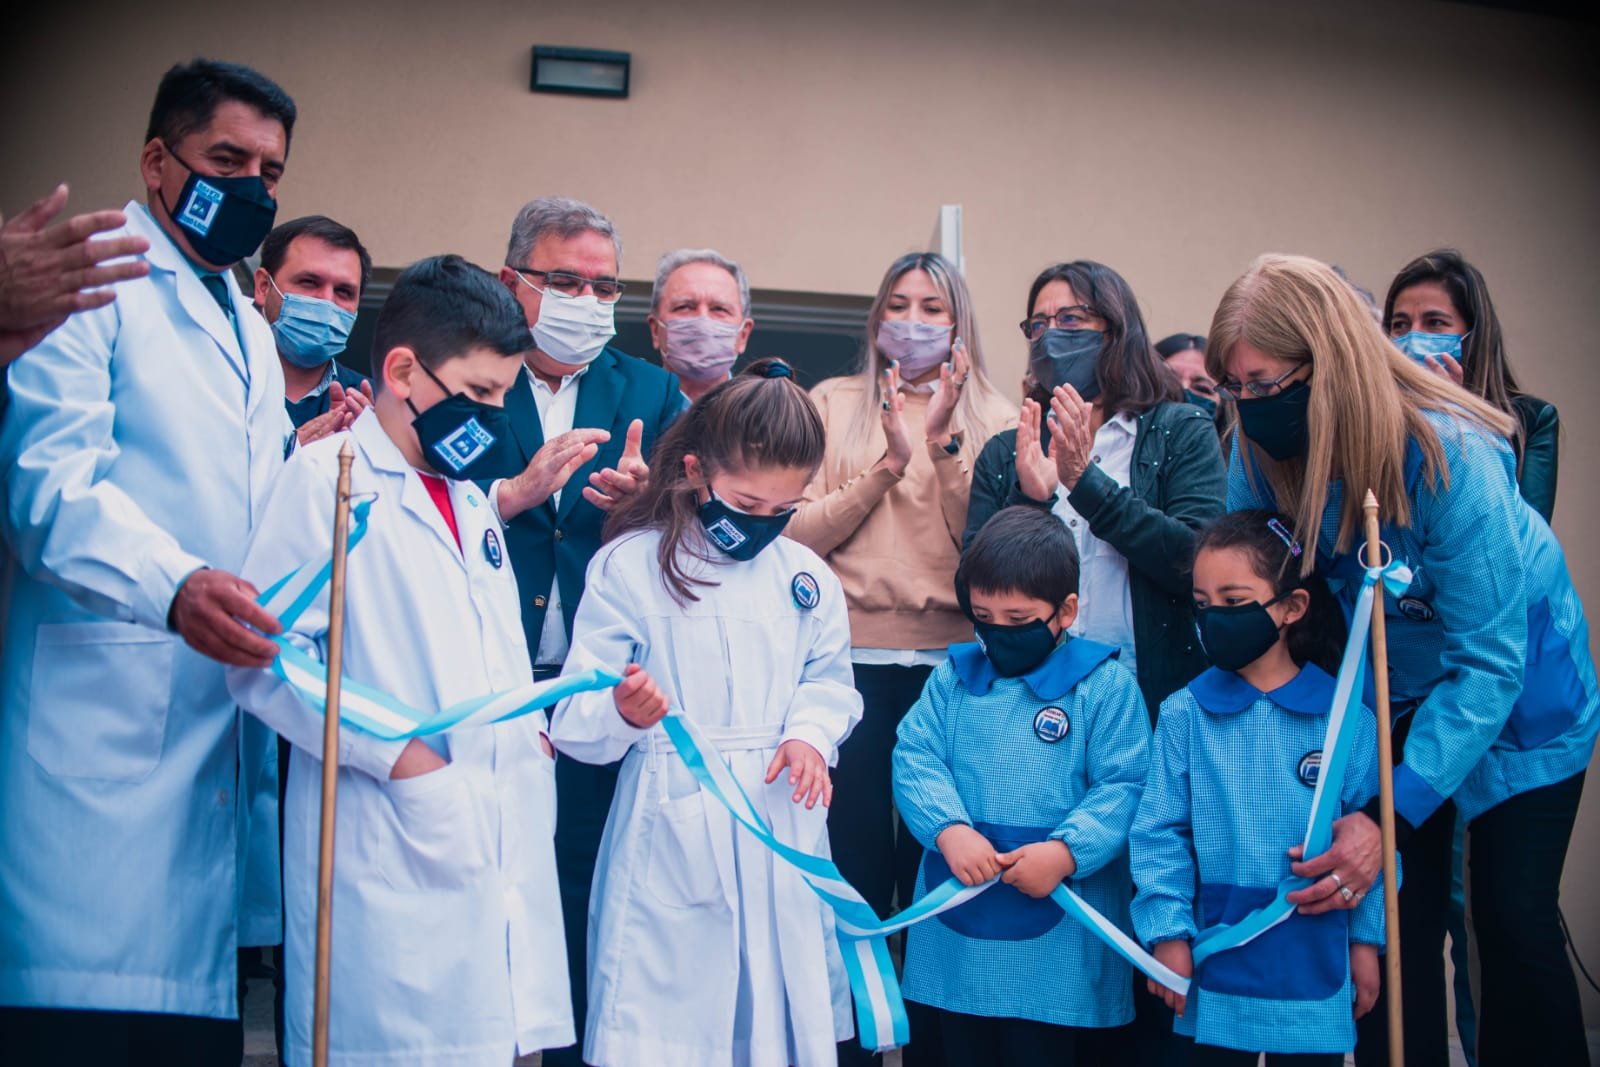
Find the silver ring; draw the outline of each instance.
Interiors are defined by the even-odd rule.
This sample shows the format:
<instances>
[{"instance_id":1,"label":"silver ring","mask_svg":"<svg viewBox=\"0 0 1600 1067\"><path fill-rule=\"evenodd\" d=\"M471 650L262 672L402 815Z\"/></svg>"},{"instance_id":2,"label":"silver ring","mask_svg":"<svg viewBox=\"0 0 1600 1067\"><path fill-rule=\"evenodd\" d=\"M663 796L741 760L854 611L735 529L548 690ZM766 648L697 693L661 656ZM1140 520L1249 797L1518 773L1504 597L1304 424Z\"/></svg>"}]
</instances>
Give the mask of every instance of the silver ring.
<instances>
[{"instance_id":1,"label":"silver ring","mask_svg":"<svg viewBox=\"0 0 1600 1067\"><path fill-rule=\"evenodd\" d=\"M1352 902L1356 897L1355 893L1350 887L1344 886L1340 886L1339 892L1343 900L1347 903Z\"/></svg>"},{"instance_id":2,"label":"silver ring","mask_svg":"<svg viewBox=\"0 0 1600 1067\"><path fill-rule=\"evenodd\" d=\"M1329 877L1333 880L1337 889L1344 890L1344 886L1342 880L1336 871L1330 873Z\"/></svg>"}]
</instances>

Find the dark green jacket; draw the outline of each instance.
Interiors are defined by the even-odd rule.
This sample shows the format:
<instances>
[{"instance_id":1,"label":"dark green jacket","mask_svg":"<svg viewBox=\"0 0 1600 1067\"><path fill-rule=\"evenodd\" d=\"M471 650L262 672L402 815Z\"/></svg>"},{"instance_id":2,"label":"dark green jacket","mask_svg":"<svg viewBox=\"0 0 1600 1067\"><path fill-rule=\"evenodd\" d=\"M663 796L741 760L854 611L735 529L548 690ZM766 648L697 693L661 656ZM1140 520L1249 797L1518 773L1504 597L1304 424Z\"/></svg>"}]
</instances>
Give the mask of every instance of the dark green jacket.
<instances>
[{"instance_id":1,"label":"dark green jacket","mask_svg":"<svg viewBox=\"0 0 1600 1067\"><path fill-rule=\"evenodd\" d=\"M1513 397L1512 404L1521 429L1521 445L1518 475L1519 490L1524 499L1548 522L1552 519L1557 487L1559 439L1559 420L1556 408L1547 401L1527 395Z\"/></svg>"},{"instance_id":2,"label":"dark green jacket","mask_svg":"<svg viewBox=\"0 0 1600 1067\"><path fill-rule=\"evenodd\" d=\"M1092 533L1118 550L1127 560L1139 684L1153 721L1162 701L1209 666L1195 634L1191 570L1196 530L1225 509L1226 467L1213 422L1202 410L1185 403L1163 403L1138 417L1129 487L1122 487L1095 465L1089 467L1067 500L1088 523ZM963 545L967 544L986 520L1002 508L1013 505L1052 506L1023 496L1016 477L1015 429L1000 432L985 445L976 463Z\"/></svg>"}]
</instances>

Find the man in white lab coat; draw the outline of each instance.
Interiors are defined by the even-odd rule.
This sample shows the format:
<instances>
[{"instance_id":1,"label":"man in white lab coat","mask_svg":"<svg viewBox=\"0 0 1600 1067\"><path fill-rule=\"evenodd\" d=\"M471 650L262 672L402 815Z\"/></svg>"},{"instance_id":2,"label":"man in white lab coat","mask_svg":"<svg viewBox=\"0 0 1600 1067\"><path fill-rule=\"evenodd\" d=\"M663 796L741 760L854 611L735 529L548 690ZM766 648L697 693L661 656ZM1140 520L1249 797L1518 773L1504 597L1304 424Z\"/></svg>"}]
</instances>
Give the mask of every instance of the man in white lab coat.
<instances>
[{"instance_id":1,"label":"man in white lab coat","mask_svg":"<svg viewBox=\"0 0 1600 1067\"><path fill-rule=\"evenodd\" d=\"M126 206L127 233L148 240L149 278L123 283L115 304L76 315L9 370L10 404L0 425L0 470L4 471L4 532L12 557L0 588L0 701L0 1036L0 1060L10 1064L223 1064L241 1059L235 955L243 914L276 925L277 903L244 900L239 871L250 795L275 788L269 745L245 742L221 663L265 665L275 647L244 624L275 633L278 624L254 604L255 590L235 576L256 513L293 440L273 337L228 272L271 228L296 109L283 89L250 68L197 59L167 72L158 91L139 165L148 197Z\"/></svg>"}]
</instances>

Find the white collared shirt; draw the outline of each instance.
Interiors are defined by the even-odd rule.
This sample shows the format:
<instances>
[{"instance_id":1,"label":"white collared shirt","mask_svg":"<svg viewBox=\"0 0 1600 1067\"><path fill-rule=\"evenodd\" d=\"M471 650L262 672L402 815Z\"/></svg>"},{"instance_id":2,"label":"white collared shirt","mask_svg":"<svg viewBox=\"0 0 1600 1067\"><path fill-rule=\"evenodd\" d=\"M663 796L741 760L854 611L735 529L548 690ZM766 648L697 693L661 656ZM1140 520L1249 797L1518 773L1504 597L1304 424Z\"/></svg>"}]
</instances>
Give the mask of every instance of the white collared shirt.
<instances>
[{"instance_id":1,"label":"white collared shirt","mask_svg":"<svg viewBox=\"0 0 1600 1067\"><path fill-rule=\"evenodd\" d=\"M1122 649L1120 661L1131 670L1136 664L1127 559L1115 548L1091 533L1088 522L1069 504L1067 489L1061 486L1053 512L1066 523L1075 540L1080 562L1079 613L1070 633ZM1091 461L1120 486L1128 486L1137 431L1136 421L1124 412L1107 419L1095 434Z\"/></svg>"},{"instance_id":2,"label":"white collared shirt","mask_svg":"<svg viewBox=\"0 0 1600 1067\"><path fill-rule=\"evenodd\" d=\"M585 366L572 374L564 376L553 391L537 375L530 372L528 378L540 418L544 442L573 430L580 380L589 368ZM563 600L559 577L553 576L538 648L531 651L535 667L560 666L566 657L569 645L564 623ZM551 497L551 505L559 510L563 489L558 489ZM573 492L581 492L581 486L573 486Z\"/></svg>"}]
</instances>

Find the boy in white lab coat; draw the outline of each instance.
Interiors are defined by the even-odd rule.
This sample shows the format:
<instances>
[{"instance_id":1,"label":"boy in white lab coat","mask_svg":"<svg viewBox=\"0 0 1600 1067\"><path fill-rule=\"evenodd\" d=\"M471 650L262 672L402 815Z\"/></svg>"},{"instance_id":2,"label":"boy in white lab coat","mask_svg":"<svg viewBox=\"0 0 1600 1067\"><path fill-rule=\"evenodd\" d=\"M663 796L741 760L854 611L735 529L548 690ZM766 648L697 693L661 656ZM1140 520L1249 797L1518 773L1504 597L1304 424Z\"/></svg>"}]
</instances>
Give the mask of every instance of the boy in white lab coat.
<instances>
[{"instance_id":1,"label":"boy in white lab coat","mask_svg":"<svg viewBox=\"0 0 1600 1067\"><path fill-rule=\"evenodd\" d=\"M521 475L493 484L494 503L467 478L505 431L501 405L532 342L520 309L492 276L454 255L419 261L401 274L376 323L378 398L347 432L300 450L284 468L256 528L243 571L262 588L328 549L341 444L353 439L352 494L373 497L368 533L349 557L344 662L346 675L425 712L527 684L531 676L514 579L504 554L502 519L541 502L594 453L605 431L584 430L550 441ZM329 1058L332 1064L408 1063L506 1067L516 1054L572 1042L572 1025L553 854L554 778L542 712L422 741L384 741L351 727L342 728L337 812ZM287 991L285 1059L296 1066L310 1062L323 716L269 670L235 668L228 682L237 701L293 743L284 819ZM327 631L327 590L290 628L288 639L320 658Z\"/></svg>"}]
</instances>

